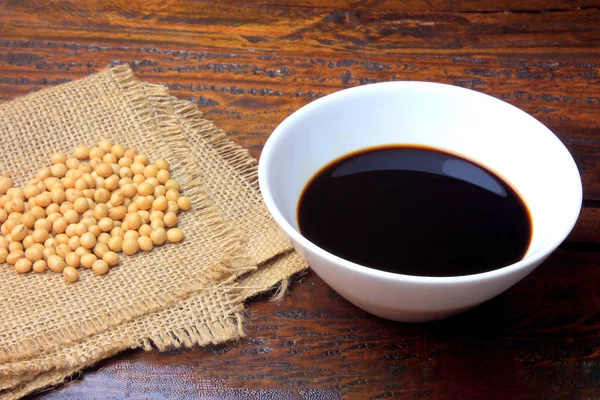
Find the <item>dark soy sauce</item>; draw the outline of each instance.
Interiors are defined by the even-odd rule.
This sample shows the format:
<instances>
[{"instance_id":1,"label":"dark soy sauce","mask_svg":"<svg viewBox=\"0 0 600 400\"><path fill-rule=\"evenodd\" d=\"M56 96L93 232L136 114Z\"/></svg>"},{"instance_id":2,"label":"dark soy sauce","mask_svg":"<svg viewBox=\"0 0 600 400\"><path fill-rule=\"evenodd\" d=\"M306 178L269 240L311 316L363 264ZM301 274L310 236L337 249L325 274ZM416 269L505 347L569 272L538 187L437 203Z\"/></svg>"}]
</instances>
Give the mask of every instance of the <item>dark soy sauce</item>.
<instances>
[{"instance_id":1,"label":"dark soy sauce","mask_svg":"<svg viewBox=\"0 0 600 400\"><path fill-rule=\"evenodd\" d=\"M312 242L328 252L350 261L380 270L409 275L442 277L476 274L504 267L522 259L528 248L532 234L531 217L524 202L511 186L489 170L457 156L433 148L421 147L390 146L369 149L342 157L326 166L311 179L302 193L298 207L298 222L301 233Z\"/></svg>"}]
</instances>

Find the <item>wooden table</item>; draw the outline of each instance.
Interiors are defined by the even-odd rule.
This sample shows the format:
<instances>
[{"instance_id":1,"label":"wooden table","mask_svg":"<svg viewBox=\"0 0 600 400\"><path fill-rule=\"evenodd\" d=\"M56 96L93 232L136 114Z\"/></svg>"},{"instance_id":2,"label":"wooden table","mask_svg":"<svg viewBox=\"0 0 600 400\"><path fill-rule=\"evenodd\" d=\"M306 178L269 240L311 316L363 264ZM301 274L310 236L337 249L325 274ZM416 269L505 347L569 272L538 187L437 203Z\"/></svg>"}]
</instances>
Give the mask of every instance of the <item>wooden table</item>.
<instances>
[{"instance_id":1,"label":"wooden table","mask_svg":"<svg viewBox=\"0 0 600 400\"><path fill-rule=\"evenodd\" d=\"M353 0L142 1L42 0L31 1L1 0L0 5L0 100L4 100L82 77L111 64L129 62L140 79L166 84L174 95L192 101L257 158L270 132L291 112L319 97L346 87L391 80L421 80L443 82L474 89L512 103L536 117L558 135L574 155L582 174L585 201L581 217L570 238L545 264L505 294L466 314L436 323L413 325L390 322L369 315L346 302L311 272L299 278L284 301L278 306L265 297L252 302L246 338L238 342L207 348L164 353L131 351L109 360L73 378L75 382L44 393L38 398L267 398L401 398L600 399L600 119L600 1L491 0L485 4L464 0L357 1Z\"/></svg>"}]
</instances>

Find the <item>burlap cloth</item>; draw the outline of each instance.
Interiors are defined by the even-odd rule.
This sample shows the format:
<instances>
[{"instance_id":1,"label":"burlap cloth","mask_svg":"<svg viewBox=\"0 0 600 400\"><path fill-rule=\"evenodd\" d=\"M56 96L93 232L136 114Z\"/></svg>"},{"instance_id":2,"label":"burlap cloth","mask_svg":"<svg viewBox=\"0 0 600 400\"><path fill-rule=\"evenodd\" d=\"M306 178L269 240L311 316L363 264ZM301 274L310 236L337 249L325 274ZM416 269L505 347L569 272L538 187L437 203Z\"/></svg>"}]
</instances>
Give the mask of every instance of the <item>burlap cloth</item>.
<instances>
[{"instance_id":1,"label":"burlap cloth","mask_svg":"<svg viewBox=\"0 0 600 400\"><path fill-rule=\"evenodd\" d=\"M165 246L133 257L122 256L120 265L104 277L92 276L92 271L82 271L80 281L68 286L58 273L18 275L9 267L0 268L0 299L3 309L0 320L0 398L17 398L47 386L62 382L76 372L100 360L131 348L166 349L223 342L243 336L243 301L280 283L280 293L284 293L288 277L307 267L269 216L258 190L255 160L243 149L233 143L214 124L204 119L194 105L171 97L163 87L136 81L128 66L119 66L71 83L29 95L0 105L0 172L8 172L20 186L40 168L47 165L50 153L57 151L71 152L78 144L91 144L105 137L149 155L151 159L165 158L170 161L174 175L192 201L193 209L181 215L179 222L187 237L182 244Z\"/></svg>"}]
</instances>

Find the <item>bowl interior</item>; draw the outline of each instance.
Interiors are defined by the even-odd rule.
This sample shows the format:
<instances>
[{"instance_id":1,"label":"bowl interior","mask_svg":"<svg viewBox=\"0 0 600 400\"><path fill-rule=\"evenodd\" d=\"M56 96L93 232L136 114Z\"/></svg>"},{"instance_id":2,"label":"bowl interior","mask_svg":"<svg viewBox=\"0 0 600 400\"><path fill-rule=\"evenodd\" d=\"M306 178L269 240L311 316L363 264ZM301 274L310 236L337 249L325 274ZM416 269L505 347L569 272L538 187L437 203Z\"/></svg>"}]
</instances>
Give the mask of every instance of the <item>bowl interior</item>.
<instances>
[{"instance_id":1,"label":"bowl interior","mask_svg":"<svg viewBox=\"0 0 600 400\"><path fill-rule=\"evenodd\" d=\"M447 85L419 82L390 82L359 87L338 92L311 103L290 116L275 131L264 148L259 167L260 184L268 207L284 230L298 234L296 214L299 197L308 180L322 167L333 160L354 151L375 146L394 144L414 144L425 145L448 151L484 165L511 184L523 197L532 215L533 235L526 257L559 245L573 227L581 206L581 183L576 165L564 145L542 124L524 112L495 98L473 91Z\"/></svg>"}]
</instances>

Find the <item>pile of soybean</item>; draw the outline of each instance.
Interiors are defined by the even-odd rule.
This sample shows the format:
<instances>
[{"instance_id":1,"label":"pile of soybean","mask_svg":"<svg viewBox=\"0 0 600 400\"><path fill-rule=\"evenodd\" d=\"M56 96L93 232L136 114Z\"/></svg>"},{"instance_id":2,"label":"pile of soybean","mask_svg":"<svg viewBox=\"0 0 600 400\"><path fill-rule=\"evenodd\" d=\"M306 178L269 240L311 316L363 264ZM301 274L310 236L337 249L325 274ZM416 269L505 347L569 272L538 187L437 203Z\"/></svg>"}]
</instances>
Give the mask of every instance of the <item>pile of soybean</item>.
<instances>
[{"instance_id":1,"label":"pile of soybean","mask_svg":"<svg viewBox=\"0 0 600 400\"><path fill-rule=\"evenodd\" d=\"M181 194L180 184L171 177L169 161L161 159L152 164L146 155L105 139L98 142L96 147L78 146L70 157L60 152L51 155L51 167L42 168L23 188L14 188L12 179L7 174L0 177L0 263L8 262L21 275L29 272L44 273L47 269L62 274L67 282L78 282L80 267L91 269L96 275L103 275L119 263L119 252L130 256L140 251L147 252L168 242L177 243L183 241L184 233L177 225L178 214L191 208L190 199Z\"/></svg>"}]
</instances>

